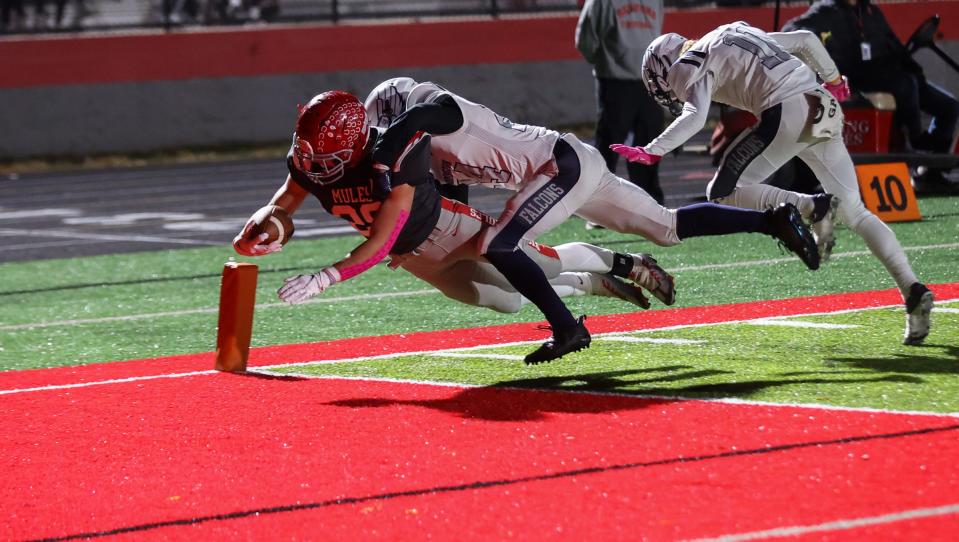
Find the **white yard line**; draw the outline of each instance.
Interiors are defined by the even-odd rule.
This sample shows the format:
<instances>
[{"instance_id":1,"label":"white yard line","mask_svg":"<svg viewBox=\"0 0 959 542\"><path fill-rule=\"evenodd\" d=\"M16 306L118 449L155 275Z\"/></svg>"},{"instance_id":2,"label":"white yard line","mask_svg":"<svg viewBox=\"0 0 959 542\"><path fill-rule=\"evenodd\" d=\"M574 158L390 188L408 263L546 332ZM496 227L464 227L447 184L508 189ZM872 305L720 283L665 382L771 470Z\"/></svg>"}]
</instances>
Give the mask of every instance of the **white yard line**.
<instances>
[{"instance_id":1,"label":"white yard line","mask_svg":"<svg viewBox=\"0 0 959 542\"><path fill-rule=\"evenodd\" d=\"M876 516L844 519L813 525L784 527L752 532L724 535L716 537L695 539L689 542L735 542L773 538L794 537L817 532L830 532L891 523L916 519L954 514L959 513L959 504L952 504L938 507L914 509Z\"/></svg>"},{"instance_id":2,"label":"white yard line","mask_svg":"<svg viewBox=\"0 0 959 542\"><path fill-rule=\"evenodd\" d=\"M202 308L122 316L85 319L77 319L35 323L0 325L0 331L26 330L62 326L93 324L122 321L134 321L166 317L176 317L194 314L210 314L218 312L218 307L206 307ZM332 303L351 301L376 300L387 298L415 296L440 293L437 289L411 291L335 297L317 297L306 302L307 304ZM255 309L271 309L281 307L290 307L285 303L278 302L256 305Z\"/></svg>"},{"instance_id":3,"label":"white yard line","mask_svg":"<svg viewBox=\"0 0 959 542\"><path fill-rule=\"evenodd\" d=\"M0 234L15 235L31 237L48 237L93 240L101 241L163 243L210 246L224 246L223 242L186 239L168 237L133 235L118 235L83 233L73 231L45 230L0 229Z\"/></svg>"},{"instance_id":4,"label":"white yard line","mask_svg":"<svg viewBox=\"0 0 959 542\"><path fill-rule=\"evenodd\" d=\"M749 325L762 326L776 326L785 327L808 328L835 329L849 329L862 327L857 325L840 324L836 324L816 322L808 322L796 320L788 320L777 318L773 318L761 319L748 322Z\"/></svg>"},{"instance_id":5,"label":"white yard line","mask_svg":"<svg viewBox=\"0 0 959 542\"><path fill-rule=\"evenodd\" d=\"M796 257L785 257L779 258L717 264L709 264L693 266L680 266L669 269L675 276L687 271L703 271L719 269L725 269L775 264L795 261ZM950 250L959 248L959 243L950 243L946 244L926 245L903 247L904 251L909 252L927 250ZM836 259L867 256L873 255L870 251L852 251L848 252L843 252L833 253L831 258Z\"/></svg>"},{"instance_id":6,"label":"white yard line","mask_svg":"<svg viewBox=\"0 0 959 542\"><path fill-rule=\"evenodd\" d=\"M639 337L612 335L598 337L603 341L617 342L640 343L679 345L691 345L704 344L707 342L703 340L679 339L658 338L646 337Z\"/></svg>"},{"instance_id":7,"label":"white yard line","mask_svg":"<svg viewBox=\"0 0 959 542\"><path fill-rule=\"evenodd\" d=\"M497 354L471 353L449 352L442 351L428 354L427 355L431 357L456 358L467 358L490 359L498 359L516 361L523 360L525 356L515 355Z\"/></svg>"}]
</instances>

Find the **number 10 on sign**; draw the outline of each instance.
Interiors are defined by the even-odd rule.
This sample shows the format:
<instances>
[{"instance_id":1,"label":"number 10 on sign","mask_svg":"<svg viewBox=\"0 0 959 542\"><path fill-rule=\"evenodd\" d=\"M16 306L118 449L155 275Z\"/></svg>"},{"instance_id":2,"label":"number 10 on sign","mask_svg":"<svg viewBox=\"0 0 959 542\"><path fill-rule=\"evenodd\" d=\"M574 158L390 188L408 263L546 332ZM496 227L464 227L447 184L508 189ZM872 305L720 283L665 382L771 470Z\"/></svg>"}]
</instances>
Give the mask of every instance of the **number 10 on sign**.
<instances>
[{"instance_id":1,"label":"number 10 on sign","mask_svg":"<svg viewBox=\"0 0 959 542\"><path fill-rule=\"evenodd\" d=\"M885 163L856 166L857 175L861 194L865 206L885 222L896 222L921 220L921 215L913 188L910 179L908 168L905 163Z\"/></svg>"}]
</instances>

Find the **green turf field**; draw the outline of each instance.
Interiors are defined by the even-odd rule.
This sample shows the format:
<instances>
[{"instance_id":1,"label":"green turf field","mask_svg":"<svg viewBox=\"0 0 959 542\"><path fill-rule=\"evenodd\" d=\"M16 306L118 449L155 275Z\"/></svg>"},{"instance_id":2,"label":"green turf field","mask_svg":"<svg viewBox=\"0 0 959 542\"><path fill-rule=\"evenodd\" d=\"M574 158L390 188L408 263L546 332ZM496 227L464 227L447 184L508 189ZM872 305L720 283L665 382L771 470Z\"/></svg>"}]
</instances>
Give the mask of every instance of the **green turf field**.
<instances>
[{"instance_id":1,"label":"green turf field","mask_svg":"<svg viewBox=\"0 0 959 542\"><path fill-rule=\"evenodd\" d=\"M234 254L225 238L223 247L0 264L0 370L61 366L209 351L215 347L219 278L223 263ZM287 275L316 270L342 256L360 241L357 237L292 241L282 253L252 260L260 265L253 347L423 330L446 329L524 321L542 321L533 306L508 315L458 304L445 298L403 271L390 271L381 265L361 276L335 286L310 304L292 307L279 304L274 293ZM678 306L696 306L893 287L892 281L857 236L840 227L835 259L818 272L808 272L796 258L781 252L771 238L757 234L692 239L675 248L660 248L637 238L601 230L585 231L581 220L575 219L540 240L554 244L580 239L624 251L653 253L677 278ZM920 200L924 221L892 225L919 275L929 283L959 282L959 198L927 198ZM631 312L634 307L608 298L575 298L568 302L574 312L592 314ZM952 346L952 361L959 341L959 328L944 318L934 329L931 343ZM901 314L895 313L887 325L890 347L896 346L902 329ZM672 352L669 365L693 363L682 347ZM624 356L644 349L625 344L616 347ZM597 357L595 371L601 372L610 360ZM694 362L700 370L712 370L707 360ZM794 386L772 386L784 393L795 393ZM943 368L943 375L955 379L957 370ZM866 341L867 337L853 333L847 341ZM607 357L611 351L605 348L590 350ZM870 345L857 348L868 358ZM707 384L693 380L684 385Z\"/></svg>"}]
</instances>

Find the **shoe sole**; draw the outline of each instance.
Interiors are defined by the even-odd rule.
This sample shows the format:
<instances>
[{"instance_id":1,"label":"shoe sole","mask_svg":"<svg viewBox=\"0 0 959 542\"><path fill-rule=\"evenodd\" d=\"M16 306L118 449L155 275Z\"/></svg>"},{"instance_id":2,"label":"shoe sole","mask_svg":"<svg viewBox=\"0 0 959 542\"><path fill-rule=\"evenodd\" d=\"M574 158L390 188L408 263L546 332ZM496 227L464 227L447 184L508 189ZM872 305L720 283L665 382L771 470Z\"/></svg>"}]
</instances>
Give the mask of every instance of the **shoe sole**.
<instances>
[{"instance_id":1,"label":"shoe sole","mask_svg":"<svg viewBox=\"0 0 959 542\"><path fill-rule=\"evenodd\" d=\"M926 291L921 298L917 310L920 316L927 318L930 317L934 302L933 293L928 291ZM920 345L928 335L931 328L931 324L922 335L907 335L902 344L913 346Z\"/></svg>"},{"instance_id":2,"label":"shoe sole","mask_svg":"<svg viewBox=\"0 0 959 542\"><path fill-rule=\"evenodd\" d=\"M631 286L627 284L619 282L619 280L611 275L605 275L602 279L603 287L617 298L647 310L652 306L649 301L642 293L642 289L638 286ZM635 295L627 289L635 287L636 291Z\"/></svg>"},{"instance_id":3,"label":"shoe sole","mask_svg":"<svg viewBox=\"0 0 959 542\"><path fill-rule=\"evenodd\" d=\"M560 359L566 355L577 352L590 347L591 340L583 344L566 352L562 355L547 359L535 361L529 360L524 360L524 363L529 366L530 365L537 365L545 363L549 363L555 360Z\"/></svg>"},{"instance_id":4,"label":"shoe sole","mask_svg":"<svg viewBox=\"0 0 959 542\"><path fill-rule=\"evenodd\" d=\"M648 254L636 254L635 256L642 258L644 262L643 266L659 285L657 288L653 289L648 288L636 279L630 278L630 281L648 291L661 302L668 306L675 304L675 282L673 276L660 267L653 257ZM668 289L664 290L661 285L665 282L668 283Z\"/></svg>"},{"instance_id":5,"label":"shoe sole","mask_svg":"<svg viewBox=\"0 0 959 542\"><path fill-rule=\"evenodd\" d=\"M840 202L839 198L834 195L830 202L830 207L822 219L811 226L820 256L820 264L828 262L835 245L835 223L837 211ZM830 231L825 235L816 234L814 226L826 220L831 224Z\"/></svg>"}]
</instances>

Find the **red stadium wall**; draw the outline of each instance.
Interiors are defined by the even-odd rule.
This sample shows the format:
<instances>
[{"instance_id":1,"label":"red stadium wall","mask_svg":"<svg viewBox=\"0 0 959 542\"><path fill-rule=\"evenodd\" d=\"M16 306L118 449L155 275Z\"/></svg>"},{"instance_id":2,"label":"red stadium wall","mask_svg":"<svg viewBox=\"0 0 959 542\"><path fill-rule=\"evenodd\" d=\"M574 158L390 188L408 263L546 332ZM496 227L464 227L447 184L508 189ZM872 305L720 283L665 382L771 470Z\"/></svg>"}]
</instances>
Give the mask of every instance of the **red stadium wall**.
<instances>
[{"instance_id":1,"label":"red stadium wall","mask_svg":"<svg viewBox=\"0 0 959 542\"><path fill-rule=\"evenodd\" d=\"M63 37L0 40L0 88L112 82L130 82L339 71L353 71L408 66L424 67L455 64L511 63L579 59L572 40L576 19L575 14L551 17L486 20L422 22L407 24L355 24L278 26L239 30L154 33L131 35ZM663 29L689 36L700 36L719 25L739 19L768 30L773 26L773 9L760 7L667 11ZM959 39L959 2L912 2L881 5L902 40L927 17L938 12L945 21L941 29L946 40ZM783 22L805 10L801 7L783 7L780 18Z\"/></svg>"},{"instance_id":2,"label":"red stadium wall","mask_svg":"<svg viewBox=\"0 0 959 542\"><path fill-rule=\"evenodd\" d=\"M0 157L49 152L41 142L50 139L35 126L17 134L26 112L48 108L50 101L75 101L80 104L63 122L84 128L68 148L77 153L135 150L211 142L215 129L201 139L177 141L176 133L194 132L182 116L176 128L163 126L165 112L145 120L138 117L145 101L159 110L176 105L178 91L204 113L208 123L227 86L237 106L262 100L258 93L288 86L298 87L295 96L309 95L330 85L362 93L381 77L408 74L444 81L455 90L458 77L471 94L530 122L553 118L557 122L586 121L593 117L592 80L573 43L576 13L554 16L380 24L340 24L282 25L251 28L99 35L19 37L0 38L0 114L9 135L0 136ZM773 27L773 9L763 7L667 11L663 29L695 37L729 21L744 20L767 30ZM886 3L881 6L902 40L926 17L936 13L943 17L943 39L959 41L959 1ZM117 112L118 118L154 126L160 138L151 143L151 133L138 133L137 147L122 148L131 134L116 134L117 146L101 137L100 148L89 147L88 132L112 128L102 119L104 112ZM537 111L535 103L527 107L515 102L533 89L568 86L564 94L546 97L568 101L560 109ZM286 128L257 119L256 141L285 137ZM805 5L783 8L781 23L804 11ZM237 140L252 139L233 126L228 128ZM296 100L280 92L275 99ZM206 107L198 94L209 94ZM248 82L261 86L242 91ZM512 94L514 102L496 95ZM98 118L84 118L87 109ZM48 123L58 121L51 111Z\"/></svg>"}]
</instances>

